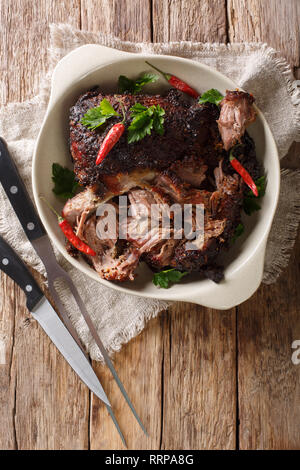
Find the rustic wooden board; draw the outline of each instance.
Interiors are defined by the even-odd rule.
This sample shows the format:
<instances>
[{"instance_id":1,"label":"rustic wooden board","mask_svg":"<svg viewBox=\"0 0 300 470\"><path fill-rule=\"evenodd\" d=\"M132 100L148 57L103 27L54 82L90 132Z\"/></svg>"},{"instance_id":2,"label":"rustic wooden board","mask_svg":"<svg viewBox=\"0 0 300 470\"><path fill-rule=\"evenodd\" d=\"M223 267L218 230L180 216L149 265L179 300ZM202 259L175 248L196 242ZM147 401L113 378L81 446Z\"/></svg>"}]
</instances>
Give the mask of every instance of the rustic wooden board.
<instances>
[{"instance_id":1,"label":"rustic wooden board","mask_svg":"<svg viewBox=\"0 0 300 470\"><path fill-rule=\"evenodd\" d=\"M35 95L39 88L41 80L47 71L49 66L48 61L49 33L49 24L53 22L66 22L79 28L80 22L80 4L78 0L64 0L58 2L54 0L40 0L36 3L29 0L1 0L0 5L1 29L1 66L0 70L1 104L11 101L16 101L24 100Z\"/></svg>"},{"instance_id":2,"label":"rustic wooden board","mask_svg":"<svg viewBox=\"0 0 300 470\"><path fill-rule=\"evenodd\" d=\"M300 337L298 316L299 312L299 242L288 270L276 285L262 288L247 302L238 308L225 312L214 311L185 303L177 304L149 323L143 333L127 345L115 356L115 365L150 435L148 440L142 434L106 368L94 363L95 368L108 394L131 449L175 449L290 448L299 448L297 397L299 393L299 368L291 363L291 342ZM88 0L38 0L0 0L1 43L0 104L16 100L22 100L34 95L47 68L48 24L52 22L65 22L81 28L113 34L123 39L137 41L230 41L265 41L283 52L293 67L299 67L299 2L295 0L180 0L99 0L96 5ZM0 366L0 449L123 449L121 441L103 405L87 391L25 309L23 293L5 276L0 274L0 358L5 356L5 364ZM34 53L38 44L39 55ZM293 146L294 154L299 147Z\"/></svg>"},{"instance_id":3,"label":"rustic wooden board","mask_svg":"<svg viewBox=\"0 0 300 470\"><path fill-rule=\"evenodd\" d=\"M163 330L164 334L163 377L163 398L162 449L235 449L236 443L236 378L235 374L236 360L235 352L236 320L234 310L220 312L185 303L177 303L169 311L169 315L164 315Z\"/></svg>"},{"instance_id":4,"label":"rustic wooden board","mask_svg":"<svg viewBox=\"0 0 300 470\"><path fill-rule=\"evenodd\" d=\"M239 444L241 449L299 449L300 441L299 431L300 413L299 401L300 393L300 366L292 364L292 341L300 339L300 327L299 316L300 294L299 288L300 276L299 262L300 248L300 236L288 269L282 276L279 282L271 286L262 286L254 296L238 308L238 347L239 417L240 421Z\"/></svg>"},{"instance_id":5,"label":"rustic wooden board","mask_svg":"<svg viewBox=\"0 0 300 470\"><path fill-rule=\"evenodd\" d=\"M13 371L14 366L13 361L15 337L15 320L14 316L15 308L15 287L13 281L0 272L0 285L1 289L0 306L0 396L1 423L0 432L0 448L5 449L16 449L17 447L14 423L15 411L15 389L16 391L15 375Z\"/></svg>"},{"instance_id":6,"label":"rustic wooden board","mask_svg":"<svg viewBox=\"0 0 300 470\"><path fill-rule=\"evenodd\" d=\"M153 42L159 42L180 41L187 40L205 42L226 42L227 38L226 25L226 4L225 0L203 0L199 1L181 0L153 0Z\"/></svg>"},{"instance_id":7,"label":"rustic wooden board","mask_svg":"<svg viewBox=\"0 0 300 470\"><path fill-rule=\"evenodd\" d=\"M126 1L114 0L98 0L95 8L95 3L88 0L81 0L81 28L86 30L111 34L124 40L139 42L146 41L151 41L151 13L149 0Z\"/></svg>"},{"instance_id":8,"label":"rustic wooden board","mask_svg":"<svg viewBox=\"0 0 300 470\"><path fill-rule=\"evenodd\" d=\"M275 49L281 51L293 67L299 67L300 63L300 32L299 28L300 6L300 2L296 0L228 0L227 5L228 17L229 37L230 42L242 42L246 41L261 42L266 42Z\"/></svg>"}]
</instances>

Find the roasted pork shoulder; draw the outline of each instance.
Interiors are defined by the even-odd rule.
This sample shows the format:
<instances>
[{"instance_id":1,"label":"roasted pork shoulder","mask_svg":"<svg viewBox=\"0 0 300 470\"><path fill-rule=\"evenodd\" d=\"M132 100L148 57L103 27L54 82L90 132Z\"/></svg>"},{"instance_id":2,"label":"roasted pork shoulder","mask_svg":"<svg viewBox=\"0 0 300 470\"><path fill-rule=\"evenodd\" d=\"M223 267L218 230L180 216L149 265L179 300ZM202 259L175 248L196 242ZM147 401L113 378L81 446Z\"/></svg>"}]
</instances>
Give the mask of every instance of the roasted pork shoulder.
<instances>
[{"instance_id":1,"label":"roasted pork shoulder","mask_svg":"<svg viewBox=\"0 0 300 470\"><path fill-rule=\"evenodd\" d=\"M133 280L138 263L144 260L154 271L170 268L191 272L196 271L219 283L222 278L222 268L216 265L216 257L229 243L239 222L245 186L242 180L229 165L227 151L237 142L241 143L239 154L244 166L253 172L255 177L259 176L260 169L256 159L253 141L245 132L246 126L255 119L255 112L252 107L253 98L245 92L228 92L221 104L221 110L214 103L200 104L195 100L186 99L178 90L170 90L165 96L135 95L126 94L120 95L104 94L97 88L82 95L70 111L70 149L76 176L84 190L68 201L63 210L63 214L79 236L96 252L96 256L85 256L86 261L92 265L103 279L119 281ZM95 165L96 156L106 134L119 118L112 118L108 124L92 131L81 123L82 116L91 108L98 106L104 97L121 114L120 100L124 106L126 118L125 125L129 123L131 106L138 102L145 106L160 105L165 111L164 135L153 133L137 143L128 144L125 133L100 165ZM157 214L155 228L151 226L150 210L154 205L169 206L175 204L181 206L202 204L204 209L204 236L202 246L187 250L188 239L175 226L171 214L169 227L164 227L161 213ZM126 196L126 211L128 215L126 226L120 223L114 236L98 238L97 228L102 216L97 211L105 203L114 209L119 221L119 196ZM194 228L196 221L193 212L191 224Z\"/></svg>"},{"instance_id":2,"label":"roasted pork shoulder","mask_svg":"<svg viewBox=\"0 0 300 470\"><path fill-rule=\"evenodd\" d=\"M162 170L167 168L176 161L188 156L196 155L208 160L223 152L217 125L218 109L210 103L203 105L187 102L177 90L171 90L165 97L145 95L106 95L96 89L82 95L70 112L70 149L74 164L74 169L80 183L86 186L93 184L101 179L103 174L116 174L144 168ZM126 133L98 167L95 163L98 151L108 131L120 118L114 118L109 121L108 125L100 128L95 131L91 131L81 123L81 119L88 109L98 106L105 97L110 102L118 113L122 114L120 100L124 106L127 126L130 119L129 109L137 102L145 106L160 105L165 111L164 136L152 133L139 142L132 144L127 143Z\"/></svg>"}]
</instances>

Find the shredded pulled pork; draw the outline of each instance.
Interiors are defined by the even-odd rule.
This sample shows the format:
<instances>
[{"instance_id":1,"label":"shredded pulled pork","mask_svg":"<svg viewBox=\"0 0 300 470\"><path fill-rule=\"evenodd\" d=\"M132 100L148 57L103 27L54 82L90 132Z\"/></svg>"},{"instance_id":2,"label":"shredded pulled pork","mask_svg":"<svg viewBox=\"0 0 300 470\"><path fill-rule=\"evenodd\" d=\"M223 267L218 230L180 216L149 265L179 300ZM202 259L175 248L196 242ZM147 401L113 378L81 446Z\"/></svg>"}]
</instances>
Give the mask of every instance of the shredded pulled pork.
<instances>
[{"instance_id":1,"label":"shredded pulled pork","mask_svg":"<svg viewBox=\"0 0 300 470\"><path fill-rule=\"evenodd\" d=\"M256 113L252 105L254 101L253 95L240 91L229 91L227 90L225 98L220 102L221 109L220 116L217 122L218 124L219 131L221 135L225 150L227 151L241 139L245 132L246 127L251 123L255 121Z\"/></svg>"},{"instance_id":2,"label":"shredded pulled pork","mask_svg":"<svg viewBox=\"0 0 300 470\"><path fill-rule=\"evenodd\" d=\"M77 235L85 241L98 255L89 257L89 261L102 278L109 280L125 281L134 279L136 269L140 261L146 261L152 268L161 269L170 266L190 271L204 269L204 265L214 256L226 239L226 235L222 238L228 225L228 210L235 205L241 196L238 176L224 175L221 162L214 172L216 188L214 192L194 187L181 179L174 169L181 169L181 165L174 165L172 170L162 173L154 172L151 178L137 180L129 175L118 179L118 194L127 196L126 223L118 219L116 223L117 230L114 236L100 237L96 226L102 221L109 222L110 210L99 216L97 210L104 202L114 209L117 219L119 214L115 191L108 190L103 197L96 196L88 189L77 195L66 204L63 212L68 221L77 229ZM204 221L204 235L201 246L196 246L189 253L185 249L189 240L183 237L183 229L175 229L173 206L183 208L184 204L203 204L205 212ZM204 182L207 165L200 171L200 161L198 176L202 174L200 182ZM195 212L192 212L192 231L196 226ZM198 177L194 184L201 185ZM170 222L166 225L162 222L166 220ZM112 188L117 186L115 180Z\"/></svg>"}]
</instances>

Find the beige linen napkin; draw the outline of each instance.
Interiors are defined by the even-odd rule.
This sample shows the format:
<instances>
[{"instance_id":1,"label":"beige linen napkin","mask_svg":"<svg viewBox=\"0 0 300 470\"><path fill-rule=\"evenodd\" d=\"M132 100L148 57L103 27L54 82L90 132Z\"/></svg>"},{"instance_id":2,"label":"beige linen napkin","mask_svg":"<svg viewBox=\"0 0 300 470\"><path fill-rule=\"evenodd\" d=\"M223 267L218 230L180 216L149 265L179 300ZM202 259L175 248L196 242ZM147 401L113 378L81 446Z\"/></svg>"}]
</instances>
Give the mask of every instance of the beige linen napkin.
<instances>
[{"instance_id":1,"label":"beige linen napkin","mask_svg":"<svg viewBox=\"0 0 300 470\"><path fill-rule=\"evenodd\" d=\"M46 110L50 87L51 72L58 60L75 48L88 43L97 43L131 52L142 52L166 54L185 57L202 62L219 70L234 80L238 85L254 94L257 104L266 117L276 140L281 158L286 154L292 142L296 140L300 141L300 94L286 61L279 57L274 50L262 44L235 44L231 45L182 42L163 44L134 43L124 42L112 37L75 30L68 25L51 25L50 54L51 69L42 86L38 96L23 103L12 103L0 110L0 135L4 137L28 189L31 195L31 159L42 116ZM106 348L111 353L120 349L122 345L142 331L146 322L168 306L167 302L147 299L119 293L87 278L58 255L58 260L70 274L80 293L94 322ZM275 281L283 268L287 265L290 251L294 243L300 216L300 171L282 169L282 177L280 202L269 239L265 265L264 282L271 283ZM45 275L45 270L25 236L1 188L0 193L0 233L22 257L26 262ZM101 360L101 356L89 333L84 321L66 293L62 290L64 302L77 330L93 359Z\"/></svg>"}]
</instances>

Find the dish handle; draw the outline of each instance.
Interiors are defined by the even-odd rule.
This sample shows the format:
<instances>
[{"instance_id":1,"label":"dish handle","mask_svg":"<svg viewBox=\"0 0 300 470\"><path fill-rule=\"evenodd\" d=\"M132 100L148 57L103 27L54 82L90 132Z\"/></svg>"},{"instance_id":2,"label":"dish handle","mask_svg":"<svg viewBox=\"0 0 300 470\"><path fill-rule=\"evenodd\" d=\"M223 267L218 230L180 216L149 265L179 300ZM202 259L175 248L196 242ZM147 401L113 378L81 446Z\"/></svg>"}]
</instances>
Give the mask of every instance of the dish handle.
<instances>
[{"instance_id":1,"label":"dish handle","mask_svg":"<svg viewBox=\"0 0 300 470\"><path fill-rule=\"evenodd\" d=\"M263 277L265 253L267 240L265 240L257 249L251 259L246 260L239 269L225 275L225 280L218 284L217 291L215 284L211 289L208 289L201 293L190 296L186 301L217 309L226 310L235 307L248 299L253 295L260 285Z\"/></svg>"},{"instance_id":2,"label":"dish handle","mask_svg":"<svg viewBox=\"0 0 300 470\"><path fill-rule=\"evenodd\" d=\"M87 73L103 64L111 62L127 55L133 55L130 53L95 44L87 44L72 51L60 60L53 71L51 87L51 93L49 103L49 108L59 97L63 95L65 91L69 86ZM75 66L80 63L80 66Z\"/></svg>"}]
</instances>

